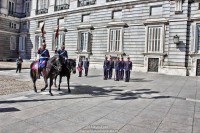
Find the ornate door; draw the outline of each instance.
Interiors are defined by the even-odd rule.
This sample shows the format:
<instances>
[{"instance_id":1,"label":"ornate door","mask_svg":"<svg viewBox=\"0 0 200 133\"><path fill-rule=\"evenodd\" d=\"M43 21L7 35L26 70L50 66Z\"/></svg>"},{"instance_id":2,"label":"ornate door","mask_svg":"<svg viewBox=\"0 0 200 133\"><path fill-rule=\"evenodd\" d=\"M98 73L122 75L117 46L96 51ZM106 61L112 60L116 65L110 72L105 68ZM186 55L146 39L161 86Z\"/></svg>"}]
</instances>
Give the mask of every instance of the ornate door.
<instances>
[{"instance_id":1,"label":"ornate door","mask_svg":"<svg viewBox=\"0 0 200 133\"><path fill-rule=\"evenodd\" d=\"M200 59L197 59L196 74L196 76L200 76Z\"/></svg>"},{"instance_id":2,"label":"ornate door","mask_svg":"<svg viewBox=\"0 0 200 133\"><path fill-rule=\"evenodd\" d=\"M159 58L148 58L148 72L158 72L158 70Z\"/></svg>"}]
</instances>

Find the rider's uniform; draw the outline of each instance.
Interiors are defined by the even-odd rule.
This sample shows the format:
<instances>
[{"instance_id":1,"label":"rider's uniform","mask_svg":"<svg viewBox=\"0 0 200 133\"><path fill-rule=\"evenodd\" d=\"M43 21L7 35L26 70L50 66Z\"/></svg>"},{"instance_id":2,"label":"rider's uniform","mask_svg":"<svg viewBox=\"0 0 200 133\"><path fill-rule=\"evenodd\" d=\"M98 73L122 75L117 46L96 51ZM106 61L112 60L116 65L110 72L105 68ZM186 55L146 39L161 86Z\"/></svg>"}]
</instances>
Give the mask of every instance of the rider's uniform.
<instances>
[{"instance_id":1,"label":"rider's uniform","mask_svg":"<svg viewBox=\"0 0 200 133\"><path fill-rule=\"evenodd\" d=\"M39 50L38 48L38 54L40 54L40 58L39 61L40 65L40 69L46 68L46 65L49 58L50 57L49 52L47 49L40 48Z\"/></svg>"}]
</instances>

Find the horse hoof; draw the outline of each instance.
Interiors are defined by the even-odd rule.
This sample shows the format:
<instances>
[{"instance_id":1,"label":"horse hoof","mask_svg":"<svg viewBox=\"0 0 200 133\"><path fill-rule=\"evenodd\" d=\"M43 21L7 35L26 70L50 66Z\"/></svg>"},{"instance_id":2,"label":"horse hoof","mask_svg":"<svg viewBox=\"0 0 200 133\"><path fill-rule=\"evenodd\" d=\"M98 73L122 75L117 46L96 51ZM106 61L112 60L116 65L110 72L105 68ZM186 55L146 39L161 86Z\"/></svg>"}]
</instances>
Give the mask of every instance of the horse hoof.
<instances>
[{"instance_id":1,"label":"horse hoof","mask_svg":"<svg viewBox=\"0 0 200 133\"><path fill-rule=\"evenodd\" d=\"M61 89L58 89L58 91L61 91Z\"/></svg>"},{"instance_id":2,"label":"horse hoof","mask_svg":"<svg viewBox=\"0 0 200 133\"><path fill-rule=\"evenodd\" d=\"M41 91L44 91L46 89L41 89Z\"/></svg>"},{"instance_id":3,"label":"horse hoof","mask_svg":"<svg viewBox=\"0 0 200 133\"><path fill-rule=\"evenodd\" d=\"M52 95L54 94L50 93L51 96L54 96Z\"/></svg>"},{"instance_id":4,"label":"horse hoof","mask_svg":"<svg viewBox=\"0 0 200 133\"><path fill-rule=\"evenodd\" d=\"M68 90L68 93L71 93L71 90Z\"/></svg>"}]
</instances>

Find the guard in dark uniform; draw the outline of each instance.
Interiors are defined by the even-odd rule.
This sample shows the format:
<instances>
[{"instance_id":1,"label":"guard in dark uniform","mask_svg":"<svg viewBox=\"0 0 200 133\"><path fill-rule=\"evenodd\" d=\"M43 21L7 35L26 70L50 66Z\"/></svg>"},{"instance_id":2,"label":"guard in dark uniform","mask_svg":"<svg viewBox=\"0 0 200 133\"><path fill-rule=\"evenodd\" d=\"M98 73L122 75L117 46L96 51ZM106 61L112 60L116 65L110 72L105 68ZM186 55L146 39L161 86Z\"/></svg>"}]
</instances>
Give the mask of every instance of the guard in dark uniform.
<instances>
[{"instance_id":1,"label":"guard in dark uniform","mask_svg":"<svg viewBox=\"0 0 200 133\"><path fill-rule=\"evenodd\" d=\"M21 57L19 56L16 61L17 66L16 73L19 71L19 73L21 73L22 63L23 61Z\"/></svg>"},{"instance_id":2,"label":"guard in dark uniform","mask_svg":"<svg viewBox=\"0 0 200 133\"><path fill-rule=\"evenodd\" d=\"M109 65L109 60L108 62L107 57L105 57L103 68L104 70L104 80L107 80L108 79L108 75Z\"/></svg>"},{"instance_id":3,"label":"guard in dark uniform","mask_svg":"<svg viewBox=\"0 0 200 133\"><path fill-rule=\"evenodd\" d=\"M88 58L86 58L86 60L84 62L85 75L86 77L88 75L89 63Z\"/></svg>"},{"instance_id":4,"label":"guard in dark uniform","mask_svg":"<svg viewBox=\"0 0 200 133\"><path fill-rule=\"evenodd\" d=\"M109 79L112 79L112 75L114 66L114 61L113 61L111 56L110 55L109 66Z\"/></svg>"},{"instance_id":5,"label":"guard in dark uniform","mask_svg":"<svg viewBox=\"0 0 200 133\"><path fill-rule=\"evenodd\" d=\"M131 62L129 57L127 57L127 61L125 63L125 68L124 66L125 70L125 82L129 82L130 78L130 70L132 70L132 62Z\"/></svg>"},{"instance_id":6,"label":"guard in dark uniform","mask_svg":"<svg viewBox=\"0 0 200 133\"><path fill-rule=\"evenodd\" d=\"M59 54L59 56L61 56L65 61L65 65L67 65L68 53L65 49L65 45L64 44L60 47L62 48L57 51L56 49L55 53Z\"/></svg>"},{"instance_id":7,"label":"guard in dark uniform","mask_svg":"<svg viewBox=\"0 0 200 133\"><path fill-rule=\"evenodd\" d=\"M77 68L79 72L79 76L77 77L81 77L82 75L83 66L83 62L81 58L80 58L78 63L78 67Z\"/></svg>"},{"instance_id":8,"label":"guard in dark uniform","mask_svg":"<svg viewBox=\"0 0 200 133\"><path fill-rule=\"evenodd\" d=\"M57 53L58 54L62 57L66 59L68 59L68 54L66 50L65 49L65 45L64 44L60 47L62 48L58 50Z\"/></svg>"},{"instance_id":9,"label":"guard in dark uniform","mask_svg":"<svg viewBox=\"0 0 200 133\"><path fill-rule=\"evenodd\" d=\"M120 65L120 61L118 56L117 60L116 60L114 65L115 69L115 79L113 80L118 81L119 81L119 77Z\"/></svg>"},{"instance_id":10,"label":"guard in dark uniform","mask_svg":"<svg viewBox=\"0 0 200 133\"><path fill-rule=\"evenodd\" d=\"M40 55L39 64L39 76L42 71L44 75L45 73L46 75L46 69L47 61L48 61L50 56L49 53L49 52L46 48L46 44L47 43L43 42L42 46L39 50L38 48L38 54Z\"/></svg>"},{"instance_id":11,"label":"guard in dark uniform","mask_svg":"<svg viewBox=\"0 0 200 133\"><path fill-rule=\"evenodd\" d=\"M124 76L124 67L125 63L123 58L122 56L120 63L120 75L119 73L120 77L120 80L123 80Z\"/></svg>"}]
</instances>

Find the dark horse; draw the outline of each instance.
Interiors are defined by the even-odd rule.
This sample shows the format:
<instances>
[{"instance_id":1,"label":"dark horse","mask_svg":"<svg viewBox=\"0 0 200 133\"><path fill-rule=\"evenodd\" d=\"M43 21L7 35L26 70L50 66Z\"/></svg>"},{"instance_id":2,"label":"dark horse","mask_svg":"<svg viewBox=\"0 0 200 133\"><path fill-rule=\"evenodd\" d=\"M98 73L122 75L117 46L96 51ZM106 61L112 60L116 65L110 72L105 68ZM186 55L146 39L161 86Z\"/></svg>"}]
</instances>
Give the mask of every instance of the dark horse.
<instances>
[{"instance_id":1,"label":"dark horse","mask_svg":"<svg viewBox=\"0 0 200 133\"><path fill-rule=\"evenodd\" d=\"M46 67L46 74L43 74L43 76L45 83L45 87L40 90L43 91L48 87L48 84L47 79L50 78L50 81L49 92L52 97L54 95L51 92L51 87L53 84L53 80L56 76L62 69L63 60L59 55L55 55L49 60L48 61ZM30 68L30 75L32 79L34 85L33 85L35 93L36 91L37 93L36 85L36 83L35 85L38 75L38 69L39 61L35 61L31 63ZM44 71L41 72L44 73Z\"/></svg>"},{"instance_id":2,"label":"dark horse","mask_svg":"<svg viewBox=\"0 0 200 133\"><path fill-rule=\"evenodd\" d=\"M76 71L76 61L72 59L67 59L66 61L67 63L62 64L62 71L59 72L59 81L58 90L60 90L60 86L62 79L63 76L66 76L67 78L68 90L69 94L71 92L70 88L69 83L71 73L72 71L75 75ZM56 88L56 81L58 74L55 78L55 81L54 84Z\"/></svg>"}]
</instances>

